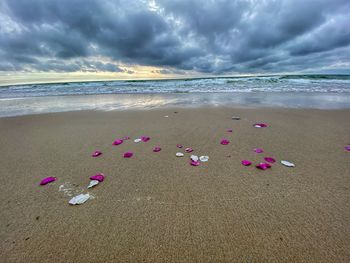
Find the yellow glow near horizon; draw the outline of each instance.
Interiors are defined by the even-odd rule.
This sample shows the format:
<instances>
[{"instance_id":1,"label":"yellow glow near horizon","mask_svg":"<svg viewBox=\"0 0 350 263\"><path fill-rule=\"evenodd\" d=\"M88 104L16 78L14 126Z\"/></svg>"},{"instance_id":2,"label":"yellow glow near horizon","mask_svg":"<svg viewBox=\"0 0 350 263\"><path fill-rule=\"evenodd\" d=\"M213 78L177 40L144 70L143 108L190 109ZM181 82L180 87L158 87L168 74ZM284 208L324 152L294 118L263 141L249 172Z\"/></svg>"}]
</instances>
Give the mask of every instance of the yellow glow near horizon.
<instances>
[{"instance_id":1,"label":"yellow glow near horizon","mask_svg":"<svg viewBox=\"0 0 350 263\"><path fill-rule=\"evenodd\" d=\"M122 66L125 72L75 72L68 73L48 72L6 72L0 73L0 86L22 84L45 83L63 82L86 81L120 80L143 79L164 79L184 77L195 76L196 74L183 75L173 74L162 74L158 72L164 68L145 66ZM132 75L126 71L133 71Z\"/></svg>"}]
</instances>

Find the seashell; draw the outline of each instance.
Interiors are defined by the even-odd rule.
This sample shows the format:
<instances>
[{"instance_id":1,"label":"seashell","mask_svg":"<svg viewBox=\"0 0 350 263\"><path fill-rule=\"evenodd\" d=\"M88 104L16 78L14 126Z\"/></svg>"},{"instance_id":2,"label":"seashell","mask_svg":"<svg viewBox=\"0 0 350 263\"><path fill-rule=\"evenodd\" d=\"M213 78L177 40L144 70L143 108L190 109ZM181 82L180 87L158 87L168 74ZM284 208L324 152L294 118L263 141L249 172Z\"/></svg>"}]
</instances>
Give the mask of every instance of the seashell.
<instances>
[{"instance_id":1,"label":"seashell","mask_svg":"<svg viewBox=\"0 0 350 263\"><path fill-rule=\"evenodd\" d=\"M200 162L199 161L195 161L191 160L190 164L193 166L199 166L200 164Z\"/></svg>"},{"instance_id":2,"label":"seashell","mask_svg":"<svg viewBox=\"0 0 350 263\"><path fill-rule=\"evenodd\" d=\"M237 116L232 116L232 119L235 120L240 120L241 118Z\"/></svg>"},{"instance_id":3,"label":"seashell","mask_svg":"<svg viewBox=\"0 0 350 263\"><path fill-rule=\"evenodd\" d=\"M87 188L91 188L97 185L98 183L99 185L99 181L97 180L91 180Z\"/></svg>"},{"instance_id":4,"label":"seashell","mask_svg":"<svg viewBox=\"0 0 350 263\"><path fill-rule=\"evenodd\" d=\"M275 163L276 161L274 158L270 157L266 157L263 159L267 162L271 163Z\"/></svg>"},{"instance_id":5,"label":"seashell","mask_svg":"<svg viewBox=\"0 0 350 263\"><path fill-rule=\"evenodd\" d=\"M187 153L193 152L193 149L191 148L186 148L185 151Z\"/></svg>"},{"instance_id":6,"label":"seashell","mask_svg":"<svg viewBox=\"0 0 350 263\"><path fill-rule=\"evenodd\" d=\"M138 138L133 141L136 143L138 143L142 141L142 139Z\"/></svg>"},{"instance_id":7,"label":"seashell","mask_svg":"<svg viewBox=\"0 0 350 263\"><path fill-rule=\"evenodd\" d=\"M111 144L114 145L119 145L123 143L123 140L119 139L117 139Z\"/></svg>"},{"instance_id":8,"label":"seashell","mask_svg":"<svg viewBox=\"0 0 350 263\"><path fill-rule=\"evenodd\" d=\"M259 148L255 148L252 150L256 153L260 153L264 152L263 149Z\"/></svg>"},{"instance_id":9,"label":"seashell","mask_svg":"<svg viewBox=\"0 0 350 263\"><path fill-rule=\"evenodd\" d=\"M223 145L227 145L231 142L230 141L226 139L222 139L220 143Z\"/></svg>"},{"instance_id":10,"label":"seashell","mask_svg":"<svg viewBox=\"0 0 350 263\"><path fill-rule=\"evenodd\" d=\"M77 205L85 203L90 197L90 195L88 194L81 194L79 195L78 195L72 198L69 202L69 204L73 205Z\"/></svg>"},{"instance_id":11,"label":"seashell","mask_svg":"<svg viewBox=\"0 0 350 263\"><path fill-rule=\"evenodd\" d=\"M159 146L155 147L154 146L153 152L157 152L161 151L161 147L157 147Z\"/></svg>"},{"instance_id":12,"label":"seashell","mask_svg":"<svg viewBox=\"0 0 350 263\"><path fill-rule=\"evenodd\" d=\"M103 154L101 153L103 152L96 150L98 151L93 152L91 156L93 157L97 157Z\"/></svg>"},{"instance_id":13,"label":"seashell","mask_svg":"<svg viewBox=\"0 0 350 263\"><path fill-rule=\"evenodd\" d=\"M176 155L178 157L183 157L185 155L183 153L179 152L177 152Z\"/></svg>"},{"instance_id":14,"label":"seashell","mask_svg":"<svg viewBox=\"0 0 350 263\"><path fill-rule=\"evenodd\" d=\"M258 163L260 164L256 165L256 168L263 170L265 170L272 167L271 166L271 165L267 163Z\"/></svg>"},{"instance_id":15,"label":"seashell","mask_svg":"<svg viewBox=\"0 0 350 263\"><path fill-rule=\"evenodd\" d=\"M131 158L133 156L133 152L126 152L123 154L124 158Z\"/></svg>"}]
</instances>

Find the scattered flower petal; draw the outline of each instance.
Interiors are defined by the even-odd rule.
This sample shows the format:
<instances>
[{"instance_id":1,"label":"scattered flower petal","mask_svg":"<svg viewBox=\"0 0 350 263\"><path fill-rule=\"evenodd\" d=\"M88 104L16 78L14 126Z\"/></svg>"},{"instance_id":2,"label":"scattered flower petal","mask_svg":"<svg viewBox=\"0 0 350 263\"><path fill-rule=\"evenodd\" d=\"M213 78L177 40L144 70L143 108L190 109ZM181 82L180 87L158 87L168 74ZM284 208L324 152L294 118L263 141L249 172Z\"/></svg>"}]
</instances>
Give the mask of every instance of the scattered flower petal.
<instances>
[{"instance_id":1,"label":"scattered flower petal","mask_svg":"<svg viewBox=\"0 0 350 263\"><path fill-rule=\"evenodd\" d=\"M247 166L249 166L253 163L251 161L247 160L243 160L241 161L242 165Z\"/></svg>"},{"instance_id":2,"label":"scattered flower petal","mask_svg":"<svg viewBox=\"0 0 350 263\"><path fill-rule=\"evenodd\" d=\"M177 152L176 155L178 157L183 157L185 155L183 153L179 152Z\"/></svg>"},{"instance_id":3,"label":"scattered flower petal","mask_svg":"<svg viewBox=\"0 0 350 263\"><path fill-rule=\"evenodd\" d=\"M91 180L96 180L100 182L103 182L105 178L104 174L100 173L98 174L97 174L93 176L90 177Z\"/></svg>"},{"instance_id":4,"label":"scattered flower petal","mask_svg":"<svg viewBox=\"0 0 350 263\"><path fill-rule=\"evenodd\" d=\"M295 167L295 164L288 161L282 160L281 159L281 163L286 166L289 167Z\"/></svg>"},{"instance_id":5,"label":"scattered flower petal","mask_svg":"<svg viewBox=\"0 0 350 263\"><path fill-rule=\"evenodd\" d=\"M190 158L191 160L196 162L197 161L199 160L199 157L195 155L191 155Z\"/></svg>"},{"instance_id":6,"label":"scattered flower petal","mask_svg":"<svg viewBox=\"0 0 350 263\"><path fill-rule=\"evenodd\" d=\"M133 152L126 152L123 154L124 158L131 158L133 156Z\"/></svg>"},{"instance_id":7,"label":"scattered flower petal","mask_svg":"<svg viewBox=\"0 0 350 263\"><path fill-rule=\"evenodd\" d=\"M193 166L199 166L200 164L200 162L199 161L195 161L191 160L190 164Z\"/></svg>"},{"instance_id":8,"label":"scattered flower petal","mask_svg":"<svg viewBox=\"0 0 350 263\"><path fill-rule=\"evenodd\" d=\"M90 156L94 157L97 157L103 154L101 153L103 152L96 150L98 151L92 152L94 153Z\"/></svg>"},{"instance_id":9,"label":"scattered flower petal","mask_svg":"<svg viewBox=\"0 0 350 263\"><path fill-rule=\"evenodd\" d=\"M184 147L180 144L177 144L176 147L178 148L182 148Z\"/></svg>"},{"instance_id":10,"label":"scattered flower petal","mask_svg":"<svg viewBox=\"0 0 350 263\"><path fill-rule=\"evenodd\" d=\"M275 163L276 161L274 158L270 157L266 157L263 159L267 162L271 163Z\"/></svg>"},{"instance_id":11,"label":"scattered flower petal","mask_svg":"<svg viewBox=\"0 0 350 263\"><path fill-rule=\"evenodd\" d=\"M263 123L255 123L253 126L257 128L264 128L268 126L267 124Z\"/></svg>"},{"instance_id":12,"label":"scattered flower petal","mask_svg":"<svg viewBox=\"0 0 350 263\"><path fill-rule=\"evenodd\" d=\"M142 139L138 138L133 141L136 143L138 143L142 141Z\"/></svg>"},{"instance_id":13,"label":"scattered flower petal","mask_svg":"<svg viewBox=\"0 0 350 263\"><path fill-rule=\"evenodd\" d=\"M209 160L209 156L200 156L199 159L201 162L207 162Z\"/></svg>"},{"instance_id":14,"label":"scattered flower petal","mask_svg":"<svg viewBox=\"0 0 350 263\"><path fill-rule=\"evenodd\" d=\"M85 203L90 197L90 195L88 194L81 194L79 195L78 195L72 198L69 202L69 204L73 205L77 205Z\"/></svg>"},{"instance_id":15,"label":"scattered flower petal","mask_svg":"<svg viewBox=\"0 0 350 263\"><path fill-rule=\"evenodd\" d=\"M232 119L235 120L240 120L240 117L236 116L232 116Z\"/></svg>"},{"instance_id":16,"label":"scattered flower petal","mask_svg":"<svg viewBox=\"0 0 350 263\"><path fill-rule=\"evenodd\" d=\"M87 188L91 188L97 185L98 183L99 185L99 181L97 180L91 180Z\"/></svg>"},{"instance_id":17,"label":"scattered flower petal","mask_svg":"<svg viewBox=\"0 0 350 263\"><path fill-rule=\"evenodd\" d=\"M255 166L258 167L256 168L263 170L267 170L265 169L271 168L271 165L267 163L261 163Z\"/></svg>"},{"instance_id":18,"label":"scattered flower petal","mask_svg":"<svg viewBox=\"0 0 350 263\"><path fill-rule=\"evenodd\" d=\"M161 151L161 147L157 147L159 146L155 147L154 146L153 152L157 152Z\"/></svg>"},{"instance_id":19,"label":"scattered flower petal","mask_svg":"<svg viewBox=\"0 0 350 263\"><path fill-rule=\"evenodd\" d=\"M263 149L259 148L255 148L253 149L255 153L263 153L264 152Z\"/></svg>"},{"instance_id":20,"label":"scattered flower petal","mask_svg":"<svg viewBox=\"0 0 350 263\"><path fill-rule=\"evenodd\" d=\"M344 147L345 150L350 151L350 145L348 145Z\"/></svg>"},{"instance_id":21,"label":"scattered flower petal","mask_svg":"<svg viewBox=\"0 0 350 263\"><path fill-rule=\"evenodd\" d=\"M227 129L227 132L233 132L233 130L231 129Z\"/></svg>"},{"instance_id":22,"label":"scattered flower petal","mask_svg":"<svg viewBox=\"0 0 350 263\"><path fill-rule=\"evenodd\" d=\"M187 153L193 152L193 149L191 148L186 148L185 151Z\"/></svg>"},{"instance_id":23,"label":"scattered flower petal","mask_svg":"<svg viewBox=\"0 0 350 263\"><path fill-rule=\"evenodd\" d=\"M119 145L123 143L123 140L121 139L117 139L111 144L114 145Z\"/></svg>"},{"instance_id":24,"label":"scattered flower petal","mask_svg":"<svg viewBox=\"0 0 350 263\"><path fill-rule=\"evenodd\" d=\"M131 138L129 136L125 136L124 138L123 136L123 140L129 140Z\"/></svg>"},{"instance_id":25,"label":"scattered flower petal","mask_svg":"<svg viewBox=\"0 0 350 263\"><path fill-rule=\"evenodd\" d=\"M223 145L228 145L230 143L229 140L225 139L222 139L220 143Z\"/></svg>"},{"instance_id":26,"label":"scattered flower petal","mask_svg":"<svg viewBox=\"0 0 350 263\"><path fill-rule=\"evenodd\" d=\"M150 137L145 136L141 136L140 139L144 142L146 142L150 140Z\"/></svg>"},{"instance_id":27,"label":"scattered flower petal","mask_svg":"<svg viewBox=\"0 0 350 263\"><path fill-rule=\"evenodd\" d=\"M58 179L55 177L47 177L43 179L42 179L40 183L40 185L45 185L52 182L56 181Z\"/></svg>"}]
</instances>

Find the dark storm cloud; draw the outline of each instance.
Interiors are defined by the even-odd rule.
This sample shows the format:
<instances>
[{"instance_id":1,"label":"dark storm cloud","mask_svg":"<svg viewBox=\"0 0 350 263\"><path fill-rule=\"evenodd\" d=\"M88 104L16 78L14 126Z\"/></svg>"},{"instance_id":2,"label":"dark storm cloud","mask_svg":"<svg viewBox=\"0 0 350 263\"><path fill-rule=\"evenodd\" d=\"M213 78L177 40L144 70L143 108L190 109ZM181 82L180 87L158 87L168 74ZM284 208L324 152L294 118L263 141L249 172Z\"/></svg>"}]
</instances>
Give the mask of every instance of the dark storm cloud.
<instances>
[{"instance_id":1,"label":"dark storm cloud","mask_svg":"<svg viewBox=\"0 0 350 263\"><path fill-rule=\"evenodd\" d=\"M350 42L350 2L346 0L287 0L283 1L233 0L160 0L156 1L68 0L3 0L0 5L0 71L46 71L69 72L79 71L94 72L102 71L134 73L118 67L118 65L148 65L164 67L160 74L174 74L188 70L215 74L235 72L267 72L296 71L328 66L349 62ZM101 57L111 62L102 62Z\"/></svg>"}]
</instances>

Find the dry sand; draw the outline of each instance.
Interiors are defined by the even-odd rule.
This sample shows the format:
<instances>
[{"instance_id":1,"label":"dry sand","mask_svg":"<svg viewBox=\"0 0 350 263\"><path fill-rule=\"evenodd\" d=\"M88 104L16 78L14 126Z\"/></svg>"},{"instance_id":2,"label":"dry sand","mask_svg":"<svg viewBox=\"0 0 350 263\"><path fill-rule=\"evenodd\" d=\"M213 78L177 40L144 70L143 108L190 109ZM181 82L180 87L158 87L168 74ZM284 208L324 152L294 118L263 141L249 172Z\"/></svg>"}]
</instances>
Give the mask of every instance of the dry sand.
<instances>
[{"instance_id":1,"label":"dry sand","mask_svg":"<svg viewBox=\"0 0 350 263\"><path fill-rule=\"evenodd\" d=\"M350 153L342 149L350 140L350 110L331 111L311 110L209 108L203 109L169 109L146 111L95 112L74 112L17 117L0 119L0 196L1 200L0 251L0 262L236 262L350 262ZM107 176L105 181L89 191L95 198L80 206L69 206L70 194L86 191L90 176L102 171ZM246 158L258 163L266 155L295 162L296 168L287 168L278 163L269 170L263 171L241 165L240 161ZM189 166L188 156L176 159L177 143L195 148L195 154L211 156L209 162L197 167ZM111 146L112 140L125 136L135 138L141 135L151 136L150 142L137 144L130 140L119 146ZM59 181L42 187L37 184L45 176L57 176ZM251 127L255 121L267 122L271 127L261 129ZM136 154L130 159L123 159L122 152L132 150ZM92 158L89 154L98 149L104 153L100 158ZM266 152L258 155L251 150L256 147L262 147ZM226 137L232 142L226 146L220 145L220 139ZM164 149L158 153L153 153L152 148L158 145ZM242 116L240 121L231 120L232 115ZM70 191L58 191L61 185ZM234 133L227 133L226 128L232 128Z\"/></svg>"}]
</instances>

